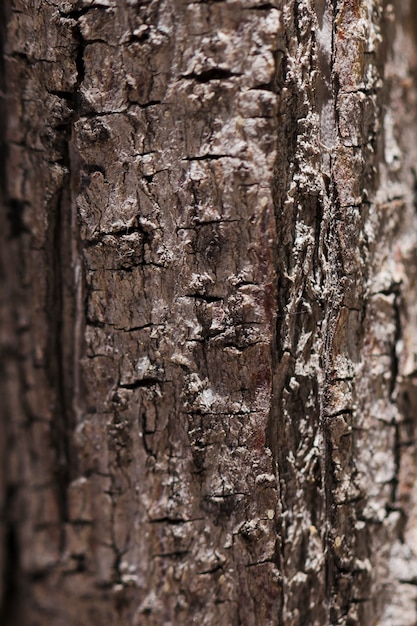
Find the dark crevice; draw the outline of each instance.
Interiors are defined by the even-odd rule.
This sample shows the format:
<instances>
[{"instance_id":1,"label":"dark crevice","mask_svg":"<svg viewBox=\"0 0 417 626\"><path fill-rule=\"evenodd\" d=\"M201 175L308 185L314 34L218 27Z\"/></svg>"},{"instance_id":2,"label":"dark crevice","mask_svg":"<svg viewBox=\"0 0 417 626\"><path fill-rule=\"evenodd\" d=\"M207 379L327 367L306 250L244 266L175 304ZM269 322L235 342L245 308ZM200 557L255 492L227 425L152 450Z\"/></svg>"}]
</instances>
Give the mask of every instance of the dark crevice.
<instances>
[{"instance_id":1,"label":"dark crevice","mask_svg":"<svg viewBox=\"0 0 417 626\"><path fill-rule=\"evenodd\" d=\"M12 239L20 237L23 233L29 233L30 231L25 224L24 219L24 214L25 210L28 205L23 201L15 199L10 199L7 204L8 205L7 218L9 222L10 228L9 236Z\"/></svg>"},{"instance_id":2,"label":"dark crevice","mask_svg":"<svg viewBox=\"0 0 417 626\"><path fill-rule=\"evenodd\" d=\"M31 571L31 572L27 574L28 580L31 582L38 582L43 581L47 579L49 575L49 573L47 569L36 569Z\"/></svg>"},{"instance_id":3,"label":"dark crevice","mask_svg":"<svg viewBox=\"0 0 417 626\"><path fill-rule=\"evenodd\" d=\"M4 543L4 557L3 570L1 573L3 580L3 593L2 602L0 608L0 623L3 626L16 626L19 622L19 617L20 581L21 577L20 566L20 555L19 544L16 525L11 514L16 493L14 488L9 487L6 494L4 505L5 516L9 517L1 521L4 525L5 531L2 540Z\"/></svg>"},{"instance_id":4,"label":"dark crevice","mask_svg":"<svg viewBox=\"0 0 417 626\"><path fill-rule=\"evenodd\" d=\"M90 181L90 177L92 174L97 173L101 173L105 178L106 174L106 171L104 167L98 164L84 164L83 167L84 172L86 172L89 176L86 178L88 178L88 182Z\"/></svg>"},{"instance_id":5,"label":"dark crevice","mask_svg":"<svg viewBox=\"0 0 417 626\"><path fill-rule=\"evenodd\" d=\"M417 174L416 169L412 168L411 172L413 179L413 189L412 187L413 195L413 206L416 213L417 213ZM416 23L417 25L417 20Z\"/></svg>"},{"instance_id":6,"label":"dark crevice","mask_svg":"<svg viewBox=\"0 0 417 626\"><path fill-rule=\"evenodd\" d=\"M269 2L258 5L250 6L245 8L244 10L253 11L263 11L276 10L280 10L276 6Z\"/></svg>"},{"instance_id":7,"label":"dark crevice","mask_svg":"<svg viewBox=\"0 0 417 626\"><path fill-rule=\"evenodd\" d=\"M402 338L401 312L400 307L400 301L399 286L393 285L392 290L395 295L393 306L395 330L391 348L391 375L389 392L391 399L395 400L393 397L396 390L398 380L399 366L398 345Z\"/></svg>"},{"instance_id":8,"label":"dark crevice","mask_svg":"<svg viewBox=\"0 0 417 626\"><path fill-rule=\"evenodd\" d=\"M7 13L9 9L8 2L0 2L0 197L7 198L7 188L6 165L8 157L8 148L6 139L7 117L7 110L6 97L7 91L5 65L5 53L7 20Z\"/></svg>"},{"instance_id":9,"label":"dark crevice","mask_svg":"<svg viewBox=\"0 0 417 626\"><path fill-rule=\"evenodd\" d=\"M88 569L88 567L86 555L82 554L71 554L71 558L75 563L75 569L68 572L64 572L64 575L68 575L86 572Z\"/></svg>"},{"instance_id":10,"label":"dark crevice","mask_svg":"<svg viewBox=\"0 0 417 626\"><path fill-rule=\"evenodd\" d=\"M86 108L82 106L82 101L81 94L78 93L76 98L77 104L77 108L80 114L86 120L90 120L94 121L107 116L115 116L128 113L128 107L121 110L116 111L110 110L96 111Z\"/></svg>"},{"instance_id":11,"label":"dark crevice","mask_svg":"<svg viewBox=\"0 0 417 626\"><path fill-rule=\"evenodd\" d=\"M353 414L353 410L348 408L345 408L332 413L326 413L326 418L329 420L336 417L345 415L352 416ZM331 430L331 421L327 422Z\"/></svg>"},{"instance_id":12,"label":"dark crevice","mask_svg":"<svg viewBox=\"0 0 417 626\"><path fill-rule=\"evenodd\" d=\"M128 389L132 390L140 388L148 388L168 381L161 381L160 379L154 378L149 377L129 383L125 384L119 384L119 388Z\"/></svg>"},{"instance_id":13,"label":"dark crevice","mask_svg":"<svg viewBox=\"0 0 417 626\"><path fill-rule=\"evenodd\" d=\"M66 280L64 274L67 261L67 243L69 235L65 222L64 214L67 210L67 194L62 189L50 211L50 230L48 246L49 256L48 266L50 274L48 282L49 292L48 297L49 341L48 369L51 387L55 392L55 414L51 424L51 434L56 453L56 464L55 468L58 504L62 522L68 522L67 490L70 479L70 472L71 464L68 435L72 419L69 413L71 404L68 399L72 389L71 375L65 349L65 326L67 322L64 318L64 295L63 291ZM64 545L64 536L62 536L62 549Z\"/></svg>"},{"instance_id":14,"label":"dark crevice","mask_svg":"<svg viewBox=\"0 0 417 626\"><path fill-rule=\"evenodd\" d=\"M185 298L186 297L192 298L197 300L201 300L207 303L220 302L221 302L225 299L222 297L216 296L212 296L204 294L194 293L190 293L192 294L185 294Z\"/></svg>"},{"instance_id":15,"label":"dark crevice","mask_svg":"<svg viewBox=\"0 0 417 626\"><path fill-rule=\"evenodd\" d=\"M35 61L34 60L29 58L27 54L23 52L14 51L10 56L12 57L10 58L18 59L22 60L29 66L33 65ZM38 59L39 62L42 59Z\"/></svg>"},{"instance_id":16,"label":"dark crevice","mask_svg":"<svg viewBox=\"0 0 417 626\"><path fill-rule=\"evenodd\" d=\"M268 558L257 562L249 563L245 566L249 568L253 567L257 567L257 566L269 563L273 563L274 562L273 559Z\"/></svg>"},{"instance_id":17,"label":"dark crevice","mask_svg":"<svg viewBox=\"0 0 417 626\"><path fill-rule=\"evenodd\" d=\"M181 76L181 78L189 80L194 80L199 83L205 83L216 80L225 80L230 78L235 77L241 76L241 74L232 72L233 71L229 70L217 67L206 70L199 73L193 72Z\"/></svg>"},{"instance_id":18,"label":"dark crevice","mask_svg":"<svg viewBox=\"0 0 417 626\"><path fill-rule=\"evenodd\" d=\"M405 579L399 578L399 583L403 584L414 585L412 586L417 586L417 577L414 577L410 579Z\"/></svg>"},{"instance_id":19,"label":"dark crevice","mask_svg":"<svg viewBox=\"0 0 417 626\"><path fill-rule=\"evenodd\" d=\"M320 265L320 245L321 235L323 220L323 207L322 202L319 196L317 195L315 205L315 223L314 236L315 240L313 262L313 270L316 276L316 281L318 278L318 273Z\"/></svg>"},{"instance_id":20,"label":"dark crevice","mask_svg":"<svg viewBox=\"0 0 417 626\"><path fill-rule=\"evenodd\" d=\"M140 331L146 329L152 328L156 326L158 326L158 324L150 323L148 323L143 325L131 327L127 329L123 328L115 327L115 330L120 331L127 332L131 332ZM104 328L104 323L103 326Z\"/></svg>"},{"instance_id":21,"label":"dark crevice","mask_svg":"<svg viewBox=\"0 0 417 626\"><path fill-rule=\"evenodd\" d=\"M149 29L137 35L133 33L129 36L126 42L127 44L138 43L142 44L149 40L150 36L150 29Z\"/></svg>"},{"instance_id":22,"label":"dark crevice","mask_svg":"<svg viewBox=\"0 0 417 626\"><path fill-rule=\"evenodd\" d=\"M47 90L49 94L53 95L65 101L67 105L73 112L77 105L76 98L76 92L72 91L71 92L55 90ZM64 121L60 126L68 129L68 123ZM55 126L56 129L59 129L59 126Z\"/></svg>"},{"instance_id":23,"label":"dark crevice","mask_svg":"<svg viewBox=\"0 0 417 626\"><path fill-rule=\"evenodd\" d=\"M162 518L154 518L149 520L150 525L151 524L160 524L158 523L173 525L179 525L193 521L197 521L195 520L191 520L180 518L160 517Z\"/></svg>"},{"instance_id":24,"label":"dark crevice","mask_svg":"<svg viewBox=\"0 0 417 626\"><path fill-rule=\"evenodd\" d=\"M222 564L219 563L211 568L197 573L199 574L197 575L206 575L213 574L220 571L221 570L223 570L223 568Z\"/></svg>"},{"instance_id":25,"label":"dark crevice","mask_svg":"<svg viewBox=\"0 0 417 626\"><path fill-rule=\"evenodd\" d=\"M156 459L156 455L148 443L148 436L155 434L147 429L147 424L146 413L142 412L140 416L141 427L142 429L142 434L143 446L146 454Z\"/></svg>"},{"instance_id":26,"label":"dark crevice","mask_svg":"<svg viewBox=\"0 0 417 626\"><path fill-rule=\"evenodd\" d=\"M132 104L136 104L138 105L140 109L146 109L150 107L163 104L163 101L159 100L151 100L145 103L141 103L133 100L128 99Z\"/></svg>"},{"instance_id":27,"label":"dark crevice","mask_svg":"<svg viewBox=\"0 0 417 626\"><path fill-rule=\"evenodd\" d=\"M163 553L157 553L152 555L152 559L157 558L167 558L178 559L178 560L188 555L189 554L189 550L177 550L179 551L175 551Z\"/></svg>"},{"instance_id":28,"label":"dark crevice","mask_svg":"<svg viewBox=\"0 0 417 626\"><path fill-rule=\"evenodd\" d=\"M90 318L88 315L88 302L86 299L85 306L85 314L86 324L94 328L98 328L102 329L106 326L104 322Z\"/></svg>"},{"instance_id":29,"label":"dark crevice","mask_svg":"<svg viewBox=\"0 0 417 626\"><path fill-rule=\"evenodd\" d=\"M77 20L81 17L86 14L91 10L95 8L96 7L89 6L88 7L78 8L80 9L75 8L68 12L60 11L61 15L62 15L67 18Z\"/></svg>"},{"instance_id":30,"label":"dark crevice","mask_svg":"<svg viewBox=\"0 0 417 626\"><path fill-rule=\"evenodd\" d=\"M122 237L130 235L134 233L140 233L143 237L143 243L150 243L152 238L150 233L144 230L142 226L135 224L134 225L121 228L111 231L103 233L99 233L95 239L91 239L85 242L84 245L86 249L91 248L98 245L103 243L106 237Z\"/></svg>"},{"instance_id":31,"label":"dark crevice","mask_svg":"<svg viewBox=\"0 0 417 626\"><path fill-rule=\"evenodd\" d=\"M19 400L28 423L32 421L32 413L26 405L24 364L21 355L18 334L27 330L27 323L23 324L15 319L10 328L14 336L5 339L8 315L16 317L16 300L21 296L19 280L23 261L22 251L15 242L5 245L8 239L17 239L27 231L23 217L25 205L21 200L9 197L10 190L7 169L9 154L7 137L9 88L15 86L7 84L5 54L11 3L6 0L0 3L0 202L3 212L1 223L2 236L0 247L0 293L1 317L3 322L0 356L0 391L2 402L0 413L1 443L0 468L2 493L0 497L0 539L1 543L0 586L2 593L0 597L0 625L5 626L15 626L24 622L22 618L24 601L27 596L21 569L21 548L19 538L19 518L17 485L13 484L10 474L10 459L18 458L16 450L19 444L17 437L15 406L13 402L14 389L19 385L20 396ZM8 365L13 363L16 367L12 372Z\"/></svg>"},{"instance_id":32,"label":"dark crevice","mask_svg":"<svg viewBox=\"0 0 417 626\"><path fill-rule=\"evenodd\" d=\"M231 155L225 154L212 154L208 153L208 154L185 157L181 160L186 161L199 161L212 160L216 160L227 157L231 157L232 159Z\"/></svg>"},{"instance_id":33,"label":"dark crevice","mask_svg":"<svg viewBox=\"0 0 417 626\"><path fill-rule=\"evenodd\" d=\"M83 58L85 47L78 22L72 30L76 46L75 62L77 78L73 93L58 91L54 94L64 99L72 110L71 118L63 120L61 134L65 140L60 146L61 162L69 172L64 179L62 186L48 210L49 226L47 243L48 291L48 300L47 313L49 322L47 367L51 386L55 395L54 417L51 423L51 439L56 452L55 479L58 506L61 520L61 550L65 550L65 523L69 520L68 505L68 487L72 479L72 473L77 472L75 458L71 445L71 433L75 427L75 419L73 403L75 385L74 370L74 342L76 298L76 285L74 285L72 240L75 235L73 231L73 199L74 167L78 168L79 162L74 160L72 134L74 123L80 115L81 105L79 91L85 71ZM83 15L82 10L77 16Z\"/></svg>"},{"instance_id":34,"label":"dark crevice","mask_svg":"<svg viewBox=\"0 0 417 626\"><path fill-rule=\"evenodd\" d=\"M276 93L276 87L273 82L269 82L271 83L264 83L251 87L250 91L269 91L275 93Z\"/></svg>"},{"instance_id":35,"label":"dark crevice","mask_svg":"<svg viewBox=\"0 0 417 626\"><path fill-rule=\"evenodd\" d=\"M401 447L400 426L397 422L393 424L394 432L394 444L393 448L394 464L394 473L391 482L392 487L391 496L391 504L394 508L398 504L397 500L398 494L399 478L400 474L401 458Z\"/></svg>"}]
</instances>

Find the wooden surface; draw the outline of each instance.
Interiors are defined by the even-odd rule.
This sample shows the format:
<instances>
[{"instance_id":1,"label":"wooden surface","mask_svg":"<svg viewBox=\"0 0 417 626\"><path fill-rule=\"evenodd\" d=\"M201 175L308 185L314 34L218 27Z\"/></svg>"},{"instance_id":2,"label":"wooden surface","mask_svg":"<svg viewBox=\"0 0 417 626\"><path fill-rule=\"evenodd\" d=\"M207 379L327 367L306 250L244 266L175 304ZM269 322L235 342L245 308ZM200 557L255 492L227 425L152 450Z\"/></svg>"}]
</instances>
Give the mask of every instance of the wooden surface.
<instances>
[{"instance_id":1,"label":"wooden surface","mask_svg":"<svg viewBox=\"0 0 417 626\"><path fill-rule=\"evenodd\" d=\"M5 538L3 622L8 626L169 626L305 626L344 625L413 626L417 619L417 501L415 448L417 345L416 87L415 24L407 2L297 0L212 2L111 0L9 0L4 3L2 108L6 111L1 260L2 270L3 422L2 532Z\"/></svg>"}]
</instances>

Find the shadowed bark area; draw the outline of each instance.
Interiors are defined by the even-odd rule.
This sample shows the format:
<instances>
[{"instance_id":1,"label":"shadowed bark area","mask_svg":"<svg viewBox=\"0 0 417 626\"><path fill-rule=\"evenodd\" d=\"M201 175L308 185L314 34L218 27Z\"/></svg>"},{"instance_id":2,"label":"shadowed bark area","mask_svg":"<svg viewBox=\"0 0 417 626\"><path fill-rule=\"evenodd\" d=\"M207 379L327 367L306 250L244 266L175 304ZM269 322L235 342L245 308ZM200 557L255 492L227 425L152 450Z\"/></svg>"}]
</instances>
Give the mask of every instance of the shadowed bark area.
<instances>
[{"instance_id":1,"label":"shadowed bark area","mask_svg":"<svg viewBox=\"0 0 417 626\"><path fill-rule=\"evenodd\" d=\"M5 626L180 625L236 626L413 625L417 622L416 491L417 322L416 107L415 10L405 1L244 0L212 2L177 0L8 0L2 4L2 108L8 121L2 130L1 295L2 399L0 504L1 508L2 622Z\"/></svg>"}]
</instances>

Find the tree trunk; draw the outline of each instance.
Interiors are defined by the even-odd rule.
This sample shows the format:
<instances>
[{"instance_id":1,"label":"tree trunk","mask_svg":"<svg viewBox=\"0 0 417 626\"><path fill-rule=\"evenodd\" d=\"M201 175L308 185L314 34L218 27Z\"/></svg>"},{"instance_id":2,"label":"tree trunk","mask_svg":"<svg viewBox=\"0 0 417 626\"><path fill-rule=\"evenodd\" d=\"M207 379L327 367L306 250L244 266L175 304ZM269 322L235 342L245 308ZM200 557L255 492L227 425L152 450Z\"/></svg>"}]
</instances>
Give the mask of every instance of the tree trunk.
<instances>
[{"instance_id":1,"label":"tree trunk","mask_svg":"<svg viewBox=\"0 0 417 626\"><path fill-rule=\"evenodd\" d=\"M3 578L1 623L7 626L188 626L306 626L343 625L414 626L417 622L417 466L416 429L417 393L417 158L416 11L409 0L272 0L191 1L175 0L4 0L2 4L2 155L1 271L2 420L0 492Z\"/></svg>"}]
</instances>

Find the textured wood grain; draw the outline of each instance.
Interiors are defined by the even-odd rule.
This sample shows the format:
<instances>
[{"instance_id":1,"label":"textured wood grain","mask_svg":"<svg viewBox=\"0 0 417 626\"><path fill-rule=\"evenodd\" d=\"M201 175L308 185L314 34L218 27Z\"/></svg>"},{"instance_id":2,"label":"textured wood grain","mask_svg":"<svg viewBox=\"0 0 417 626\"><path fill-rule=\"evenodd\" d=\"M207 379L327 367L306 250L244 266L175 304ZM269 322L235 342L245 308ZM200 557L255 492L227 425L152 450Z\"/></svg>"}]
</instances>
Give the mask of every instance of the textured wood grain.
<instances>
[{"instance_id":1,"label":"textured wood grain","mask_svg":"<svg viewBox=\"0 0 417 626\"><path fill-rule=\"evenodd\" d=\"M417 155L414 16L407 2L293 0L224 2L81 0L9 0L4 5L2 106L6 109L1 264L7 274L2 294L4 472L1 480L5 625L64 626L117 625L301 626L346 625L411 626L417 622L416 518L417 512L415 428L417 352L415 163Z\"/></svg>"}]
</instances>

